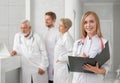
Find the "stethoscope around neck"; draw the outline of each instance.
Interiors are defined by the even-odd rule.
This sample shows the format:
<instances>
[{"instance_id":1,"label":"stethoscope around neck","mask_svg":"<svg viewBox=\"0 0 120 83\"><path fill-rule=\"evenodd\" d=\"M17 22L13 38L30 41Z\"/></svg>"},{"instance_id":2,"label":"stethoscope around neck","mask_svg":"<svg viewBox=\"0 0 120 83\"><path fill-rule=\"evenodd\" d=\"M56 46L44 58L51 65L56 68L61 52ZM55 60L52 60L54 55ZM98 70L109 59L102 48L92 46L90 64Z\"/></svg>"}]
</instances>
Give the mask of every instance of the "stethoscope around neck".
<instances>
[{"instance_id":1,"label":"stethoscope around neck","mask_svg":"<svg viewBox=\"0 0 120 83\"><path fill-rule=\"evenodd\" d=\"M21 34L19 37L19 44L23 44L22 39L23 36ZM32 37L32 44L34 42L34 38L32 33L30 37L31 39Z\"/></svg>"},{"instance_id":2,"label":"stethoscope around neck","mask_svg":"<svg viewBox=\"0 0 120 83\"><path fill-rule=\"evenodd\" d=\"M85 39L82 39L82 40L78 42L77 47L78 51L77 49L77 54L78 56L81 52L85 42ZM100 38L101 50L105 49L104 48L104 44L102 38L100 36L99 40ZM90 49L90 48L89 47L89 49Z\"/></svg>"},{"instance_id":3,"label":"stethoscope around neck","mask_svg":"<svg viewBox=\"0 0 120 83\"><path fill-rule=\"evenodd\" d=\"M25 42L24 38L22 42L22 36L20 34L19 39L19 43L21 46L24 45L29 53L32 53L33 49L32 45L33 47L34 38L32 34L30 38L32 38L30 45L28 47L27 44ZM23 41L24 41L24 42L23 43Z\"/></svg>"},{"instance_id":4,"label":"stethoscope around neck","mask_svg":"<svg viewBox=\"0 0 120 83\"><path fill-rule=\"evenodd\" d=\"M81 52L84 45L84 40L82 40L78 42L77 47L77 53L76 53L78 57Z\"/></svg>"},{"instance_id":5,"label":"stethoscope around neck","mask_svg":"<svg viewBox=\"0 0 120 83\"><path fill-rule=\"evenodd\" d=\"M84 43L85 42L81 41L79 42L78 43L78 47L80 45L84 45Z\"/></svg>"}]
</instances>

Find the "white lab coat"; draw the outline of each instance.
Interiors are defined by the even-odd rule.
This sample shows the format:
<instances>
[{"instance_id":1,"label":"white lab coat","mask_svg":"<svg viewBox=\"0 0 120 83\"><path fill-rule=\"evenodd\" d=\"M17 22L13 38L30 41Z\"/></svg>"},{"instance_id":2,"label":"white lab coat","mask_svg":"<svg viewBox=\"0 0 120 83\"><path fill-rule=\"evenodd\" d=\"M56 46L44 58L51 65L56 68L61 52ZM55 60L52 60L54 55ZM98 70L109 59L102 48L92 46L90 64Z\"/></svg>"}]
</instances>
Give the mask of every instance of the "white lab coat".
<instances>
[{"instance_id":1,"label":"white lab coat","mask_svg":"<svg viewBox=\"0 0 120 83\"><path fill-rule=\"evenodd\" d=\"M54 64L53 66L54 62L54 48L56 43L59 38L59 34L60 35L58 31L55 27L51 27L53 28L48 29L47 33L45 37L45 44L46 48L49 61L48 74L48 79L52 81L53 81L54 69Z\"/></svg>"},{"instance_id":2,"label":"white lab coat","mask_svg":"<svg viewBox=\"0 0 120 83\"><path fill-rule=\"evenodd\" d=\"M70 77L72 77L69 71L68 70L67 64L68 62L68 56L71 56L72 55L73 43L74 43L72 38L71 35L67 32L65 33L64 34L64 35L60 37L56 44L54 54L55 52L54 65L54 70L55 68L54 75L54 82L57 83L71 83L72 78ZM56 61L59 60L59 62Z\"/></svg>"},{"instance_id":3,"label":"white lab coat","mask_svg":"<svg viewBox=\"0 0 120 83\"><path fill-rule=\"evenodd\" d=\"M49 64L48 62L48 58L47 56L45 47L43 42L38 34L34 33L31 32L29 36L26 38L20 33L18 33L15 35L14 42L13 50L17 51L17 54L20 55L21 55L21 69L22 83L31 83L31 77L33 81L33 83L48 83L48 78L46 70ZM43 69L45 72L46 73L42 75L38 74L38 70L39 68Z\"/></svg>"},{"instance_id":4,"label":"white lab coat","mask_svg":"<svg viewBox=\"0 0 120 83\"><path fill-rule=\"evenodd\" d=\"M96 54L101 52L102 51L100 39L97 35L96 35L91 38L93 39L89 39L88 35L85 39L81 39L77 41L74 43L73 52L73 56L82 56L83 53L85 53L88 57L93 58L97 55ZM72 83L103 83L104 75L102 74L94 74L86 73L78 72L74 72L73 75L73 79ZM110 68L109 61L105 63L102 67L104 67L106 70L106 74L108 72ZM105 43L108 41L106 40L102 38L102 40L105 47Z\"/></svg>"}]
</instances>

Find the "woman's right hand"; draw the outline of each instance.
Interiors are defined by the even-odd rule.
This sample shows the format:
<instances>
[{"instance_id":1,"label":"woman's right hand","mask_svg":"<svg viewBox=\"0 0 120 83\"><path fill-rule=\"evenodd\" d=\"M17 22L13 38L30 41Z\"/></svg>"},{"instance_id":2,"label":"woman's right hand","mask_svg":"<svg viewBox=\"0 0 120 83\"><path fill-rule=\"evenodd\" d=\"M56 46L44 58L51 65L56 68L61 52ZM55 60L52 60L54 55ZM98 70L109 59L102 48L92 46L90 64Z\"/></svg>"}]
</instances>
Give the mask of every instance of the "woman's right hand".
<instances>
[{"instance_id":1,"label":"woman's right hand","mask_svg":"<svg viewBox=\"0 0 120 83\"><path fill-rule=\"evenodd\" d=\"M86 58L88 57L84 52L81 57Z\"/></svg>"},{"instance_id":2,"label":"woman's right hand","mask_svg":"<svg viewBox=\"0 0 120 83\"><path fill-rule=\"evenodd\" d=\"M14 56L18 53L14 50L10 53L12 57L13 56Z\"/></svg>"}]
</instances>

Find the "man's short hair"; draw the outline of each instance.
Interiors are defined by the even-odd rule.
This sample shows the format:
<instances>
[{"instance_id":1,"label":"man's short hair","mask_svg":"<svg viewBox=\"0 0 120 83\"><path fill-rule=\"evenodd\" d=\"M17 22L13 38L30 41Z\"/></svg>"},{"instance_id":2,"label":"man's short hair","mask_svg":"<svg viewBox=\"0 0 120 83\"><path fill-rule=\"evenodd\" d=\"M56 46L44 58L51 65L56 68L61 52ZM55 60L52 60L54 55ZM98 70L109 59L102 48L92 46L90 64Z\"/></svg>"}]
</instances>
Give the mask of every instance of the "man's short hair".
<instances>
[{"instance_id":1,"label":"man's short hair","mask_svg":"<svg viewBox=\"0 0 120 83\"><path fill-rule=\"evenodd\" d=\"M25 24L31 27L30 21L28 20L24 20L24 22L23 20L21 24Z\"/></svg>"},{"instance_id":2,"label":"man's short hair","mask_svg":"<svg viewBox=\"0 0 120 83\"><path fill-rule=\"evenodd\" d=\"M50 11L48 12L46 12L45 15L49 15L54 21L56 18L56 14L54 12Z\"/></svg>"}]
</instances>

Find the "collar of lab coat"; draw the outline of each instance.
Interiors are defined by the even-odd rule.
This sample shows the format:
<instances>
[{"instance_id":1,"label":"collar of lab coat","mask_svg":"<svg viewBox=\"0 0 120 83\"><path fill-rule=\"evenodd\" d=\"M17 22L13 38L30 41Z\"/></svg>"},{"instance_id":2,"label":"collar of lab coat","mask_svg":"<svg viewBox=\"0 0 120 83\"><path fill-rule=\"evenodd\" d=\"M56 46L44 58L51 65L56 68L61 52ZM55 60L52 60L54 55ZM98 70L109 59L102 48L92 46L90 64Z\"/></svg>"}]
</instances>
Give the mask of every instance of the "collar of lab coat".
<instances>
[{"instance_id":1,"label":"collar of lab coat","mask_svg":"<svg viewBox=\"0 0 120 83\"><path fill-rule=\"evenodd\" d=\"M66 32L62 35L61 33L61 37L62 39L66 39L66 38L69 34L68 30L67 32Z\"/></svg>"},{"instance_id":2,"label":"collar of lab coat","mask_svg":"<svg viewBox=\"0 0 120 83\"><path fill-rule=\"evenodd\" d=\"M97 38L99 38L97 34L95 35L90 39L88 35L86 38L88 40L93 40Z\"/></svg>"},{"instance_id":3,"label":"collar of lab coat","mask_svg":"<svg viewBox=\"0 0 120 83\"><path fill-rule=\"evenodd\" d=\"M69 34L68 30L67 32L65 32L63 36L65 36Z\"/></svg>"},{"instance_id":4,"label":"collar of lab coat","mask_svg":"<svg viewBox=\"0 0 120 83\"><path fill-rule=\"evenodd\" d=\"M52 30L56 27L52 26L54 27L48 28L48 30Z\"/></svg>"},{"instance_id":5,"label":"collar of lab coat","mask_svg":"<svg viewBox=\"0 0 120 83\"><path fill-rule=\"evenodd\" d=\"M31 31L28 37L24 37L22 33L21 34L22 37L28 39L29 39L33 36L33 32Z\"/></svg>"}]
</instances>

